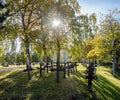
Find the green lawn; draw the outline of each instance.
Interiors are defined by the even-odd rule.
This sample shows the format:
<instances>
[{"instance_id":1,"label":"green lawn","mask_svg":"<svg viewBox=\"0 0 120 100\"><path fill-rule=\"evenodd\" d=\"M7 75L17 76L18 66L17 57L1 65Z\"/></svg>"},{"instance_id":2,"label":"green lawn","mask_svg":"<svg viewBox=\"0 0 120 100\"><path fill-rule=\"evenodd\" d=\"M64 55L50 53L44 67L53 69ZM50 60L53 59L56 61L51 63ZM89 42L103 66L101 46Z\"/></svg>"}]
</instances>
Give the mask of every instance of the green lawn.
<instances>
[{"instance_id":1,"label":"green lawn","mask_svg":"<svg viewBox=\"0 0 120 100\"><path fill-rule=\"evenodd\" d=\"M39 75L39 71L37 70L33 70L31 73L32 78L29 82L27 75L27 73L22 71L24 67L20 68L16 68L15 70L2 71L1 68L3 67L0 67L0 100L15 100L13 99L20 100L44 100L75 100L71 98L77 97L75 98L78 98L76 100L120 100L120 70L118 73L117 71L116 77L113 77L111 73L111 69L108 67L98 66L97 69L97 77L98 77L93 83L93 92L91 93L88 92L87 87L87 81L85 78L85 73L84 73L86 68L81 65L79 65L78 70L78 72L75 72L70 75L70 77L66 76L68 77L65 79L63 78L63 74L61 71L60 76L60 83L56 83L56 73L52 72L54 73L49 72L48 74L46 73L44 73L43 77L40 77Z\"/></svg>"}]
</instances>

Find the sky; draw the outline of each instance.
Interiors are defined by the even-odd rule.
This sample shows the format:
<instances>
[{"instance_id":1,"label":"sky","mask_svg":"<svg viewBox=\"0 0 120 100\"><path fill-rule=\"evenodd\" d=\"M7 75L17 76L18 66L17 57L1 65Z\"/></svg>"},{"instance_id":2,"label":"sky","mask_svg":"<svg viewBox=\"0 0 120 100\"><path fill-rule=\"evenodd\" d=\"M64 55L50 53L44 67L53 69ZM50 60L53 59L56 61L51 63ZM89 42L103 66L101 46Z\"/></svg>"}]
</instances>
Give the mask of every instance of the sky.
<instances>
[{"instance_id":1,"label":"sky","mask_svg":"<svg viewBox=\"0 0 120 100\"><path fill-rule=\"evenodd\" d=\"M81 13L83 14L87 14L96 13L97 17L100 17L100 13L104 14L108 13L108 10L118 8L120 11L120 0L77 0L82 8L81 9Z\"/></svg>"}]
</instances>

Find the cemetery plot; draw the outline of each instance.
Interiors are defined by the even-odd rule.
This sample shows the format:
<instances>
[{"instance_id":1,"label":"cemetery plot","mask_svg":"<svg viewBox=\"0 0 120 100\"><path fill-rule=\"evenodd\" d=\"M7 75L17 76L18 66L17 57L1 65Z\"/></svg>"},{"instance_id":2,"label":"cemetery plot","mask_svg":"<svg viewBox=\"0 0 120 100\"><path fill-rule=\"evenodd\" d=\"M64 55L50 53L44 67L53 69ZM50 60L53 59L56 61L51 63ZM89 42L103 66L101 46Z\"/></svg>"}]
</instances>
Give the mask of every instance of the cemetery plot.
<instances>
[{"instance_id":1,"label":"cemetery plot","mask_svg":"<svg viewBox=\"0 0 120 100\"><path fill-rule=\"evenodd\" d=\"M77 73L77 62L68 62L66 63L60 63L59 67L59 71L63 72L63 78L66 78L66 70L68 72L68 76L70 76L70 71L71 73L76 71ZM52 72L56 72L56 70L57 72L56 63L51 62L46 64L47 63L41 62L40 65L41 66L36 68L39 69L40 75L41 77L42 75L43 70L44 71L44 73L47 68L47 74L50 70Z\"/></svg>"},{"instance_id":2,"label":"cemetery plot","mask_svg":"<svg viewBox=\"0 0 120 100\"><path fill-rule=\"evenodd\" d=\"M63 79L63 71L60 71L60 82L59 84L55 82L56 76L56 71L52 72L51 73L50 69L48 73L44 70L41 71L46 74L42 74L42 77L40 77L39 73L39 69L34 70L30 71L31 75L31 80L29 81L27 77L25 72L22 71L24 67L19 69L18 68L14 69L16 70L12 69L14 71L7 70L7 73L4 69L3 71L0 67L0 98L1 100L14 99L18 99L22 100L27 99L31 99L35 100L37 99L52 100L56 100L61 98L64 100L75 100L73 99L82 100L107 100L108 98L111 100L118 100L120 95L119 90L120 92L120 88L119 86L120 82L118 78L113 77L110 71L110 67L106 67L100 66L95 67L96 69L97 80L92 81L92 86L91 84L92 91L88 91L88 78L86 81L85 77L86 75L84 72L86 71L86 67L83 66L79 64L79 66L77 66L77 72L72 72L72 74L70 70L70 77L66 77L66 79ZM66 73L67 71L69 69L66 69ZM118 76L119 79L119 74L117 74ZM44 66L41 67L44 68ZM34 66L33 69L35 69ZM89 65L88 68L89 70ZM88 77L88 72L87 75Z\"/></svg>"}]
</instances>

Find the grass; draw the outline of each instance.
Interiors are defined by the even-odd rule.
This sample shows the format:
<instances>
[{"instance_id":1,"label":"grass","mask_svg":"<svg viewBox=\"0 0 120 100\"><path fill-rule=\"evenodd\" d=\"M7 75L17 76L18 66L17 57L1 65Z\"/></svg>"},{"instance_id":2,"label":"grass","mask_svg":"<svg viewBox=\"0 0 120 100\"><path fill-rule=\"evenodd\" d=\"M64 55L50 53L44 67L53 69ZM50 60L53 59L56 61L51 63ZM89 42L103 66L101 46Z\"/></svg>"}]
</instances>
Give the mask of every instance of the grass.
<instances>
[{"instance_id":1,"label":"grass","mask_svg":"<svg viewBox=\"0 0 120 100\"><path fill-rule=\"evenodd\" d=\"M11 100L15 99L20 100L120 100L120 74L116 75L118 77L114 77L112 76L110 67L99 66L98 65L96 74L98 78L97 79L93 81L93 90L90 94L87 89L87 81L85 78L85 73L84 73L86 68L81 65L79 65L78 68L78 72L73 72L70 76L65 79L63 78L63 74L61 71L60 76L60 83L56 83L56 73L54 72L49 72L48 74L44 72L43 77L40 77L39 75L39 71L37 70L33 70L31 73L32 78L29 82L27 75L27 73L22 71L24 69L20 68L18 71L18 68L14 70L3 71L0 71L0 100ZM73 98L78 98L76 99Z\"/></svg>"},{"instance_id":2,"label":"grass","mask_svg":"<svg viewBox=\"0 0 120 100\"><path fill-rule=\"evenodd\" d=\"M94 81L94 90L96 91L96 95L98 96L100 100L119 100L120 98L120 91L119 93L120 89L120 77L117 78L112 75L111 72L111 68L110 67L106 67L102 66L97 68L97 73L98 79ZM120 74L120 71L119 72Z\"/></svg>"}]
</instances>

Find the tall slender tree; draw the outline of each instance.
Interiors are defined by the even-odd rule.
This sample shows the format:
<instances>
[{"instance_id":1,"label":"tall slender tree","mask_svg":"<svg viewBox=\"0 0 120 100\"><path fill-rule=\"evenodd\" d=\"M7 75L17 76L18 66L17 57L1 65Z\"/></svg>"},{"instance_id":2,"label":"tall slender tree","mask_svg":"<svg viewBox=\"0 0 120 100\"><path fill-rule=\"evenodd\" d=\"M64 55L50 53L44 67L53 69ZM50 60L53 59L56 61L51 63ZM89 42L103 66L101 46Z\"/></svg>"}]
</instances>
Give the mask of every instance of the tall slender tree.
<instances>
[{"instance_id":1,"label":"tall slender tree","mask_svg":"<svg viewBox=\"0 0 120 100\"><path fill-rule=\"evenodd\" d=\"M53 20L55 25L52 28L53 34L51 34L51 36L53 40L54 45L56 48L57 62L56 60L57 68L57 72L56 74L57 82L59 82L59 75L60 59L60 55L63 45L67 42L65 42L67 39L67 33L71 32L70 31L70 29L69 25L71 21L72 17L74 17L76 13L76 12L80 11L80 7L77 2L76 0L66 0L64 1L60 0L56 0L50 8L52 7L52 10L50 10L49 15L51 17L49 17L51 21L49 22L53 23Z\"/></svg>"},{"instance_id":2,"label":"tall slender tree","mask_svg":"<svg viewBox=\"0 0 120 100\"><path fill-rule=\"evenodd\" d=\"M43 3L45 2L42 0L43 1L39 0L19 0L13 1L15 0L9 0L9 3L11 7L10 6L11 10L11 13L14 13L13 16L11 16L9 20L11 20L10 26L17 26L16 30L17 32L16 34L19 36L24 44L26 51L26 64L28 72L29 79L30 79L30 75L29 70L33 69L32 68L31 66L30 53L30 47L32 40L33 40L38 37L36 36L39 34L34 34L34 31L38 28L41 23L42 13L41 13L45 5ZM14 24L13 22L14 19Z\"/></svg>"}]
</instances>

